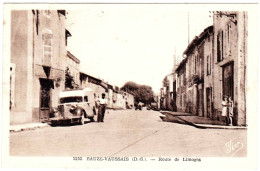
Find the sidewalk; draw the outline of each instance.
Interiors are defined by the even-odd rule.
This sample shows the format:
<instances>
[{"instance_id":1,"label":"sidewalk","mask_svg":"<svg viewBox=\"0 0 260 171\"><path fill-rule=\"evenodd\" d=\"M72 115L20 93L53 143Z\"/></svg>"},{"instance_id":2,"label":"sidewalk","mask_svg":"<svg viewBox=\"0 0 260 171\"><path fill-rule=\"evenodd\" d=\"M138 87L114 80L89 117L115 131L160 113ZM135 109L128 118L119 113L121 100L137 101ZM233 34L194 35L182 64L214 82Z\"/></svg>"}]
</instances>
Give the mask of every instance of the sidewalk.
<instances>
[{"instance_id":1,"label":"sidewalk","mask_svg":"<svg viewBox=\"0 0 260 171\"><path fill-rule=\"evenodd\" d=\"M12 132L18 132L26 130L33 130L39 128L47 127L50 125L47 123L24 123L26 124L11 125L10 126L9 131Z\"/></svg>"},{"instance_id":2,"label":"sidewalk","mask_svg":"<svg viewBox=\"0 0 260 171\"><path fill-rule=\"evenodd\" d=\"M161 111L162 114L166 116L161 116L161 119L164 121L190 125L198 128L207 129L205 128L212 129L247 129L247 127L237 126L226 126L223 122L215 120L211 120L211 119L199 116L195 116L189 113L175 112L165 111Z\"/></svg>"}]
</instances>

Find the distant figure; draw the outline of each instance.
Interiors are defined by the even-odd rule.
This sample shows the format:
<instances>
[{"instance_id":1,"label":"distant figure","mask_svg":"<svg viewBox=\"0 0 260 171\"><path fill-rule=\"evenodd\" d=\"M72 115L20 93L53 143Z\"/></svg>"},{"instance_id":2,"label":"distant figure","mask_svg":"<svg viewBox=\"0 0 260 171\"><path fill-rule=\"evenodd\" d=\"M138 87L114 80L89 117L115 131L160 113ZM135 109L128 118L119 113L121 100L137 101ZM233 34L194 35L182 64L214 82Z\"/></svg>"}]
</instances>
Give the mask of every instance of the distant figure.
<instances>
[{"instance_id":1,"label":"distant figure","mask_svg":"<svg viewBox=\"0 0 260 171\"><path fill-rule=\"evenodd\" d=\"M224 101L222 101L222 108L223 106L222 111L222 117L224 117L225 123L227 126L229 124L228 119L228 107L229 105L228 100L228 96L225 96L224 99Z\"/></svg>"},{"instance_id":2,"label":"distant figure","mask_svg":"<svg viewBox=\"0 0 260 171\"><path fill-rule=\"evenodd\" d=\"M233 126L233 102L231 98L232 97L229 97L228 102L228 110L229 114L228 112L229 122L229 126Z\"/></svg>"},{"instance_id":3,"label":"distant figure","mask_svg":"<svg viewBox=\"0 0 260 171\"><path fill-rule=\"evenodd\" d=\"M105 99L105 95L106 94L102 93L102 98L99 99L99 104L98 113L98 117L97 122L104 122L104 118L107 104L107 99Z\"/></svg>"}]
</instances>

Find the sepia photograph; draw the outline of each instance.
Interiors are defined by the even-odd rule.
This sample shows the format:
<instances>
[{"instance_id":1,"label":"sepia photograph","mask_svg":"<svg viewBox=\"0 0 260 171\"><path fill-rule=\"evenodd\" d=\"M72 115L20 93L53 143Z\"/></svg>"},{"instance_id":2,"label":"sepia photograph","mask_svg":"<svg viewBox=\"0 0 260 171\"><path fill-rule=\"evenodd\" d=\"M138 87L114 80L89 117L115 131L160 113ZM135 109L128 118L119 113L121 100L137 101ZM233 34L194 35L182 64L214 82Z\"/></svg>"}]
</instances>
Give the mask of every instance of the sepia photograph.
<instances>
[{"instance_id":1,"label":"sepia photograph","mask_svg":"<svg viewBox=\"0 0 260 171\"><path fill-rule=\"evenodd\" d=\"M176 4L166 3L162 4L114 3L50 4L34 4L4 4L3 31L3 54L2 131L2 161L5 160L5 167L18 167L95 168L131 168L139 165L145 168L173 169L178 168L184 169L195 164L194 169L203 167L225 169L246 168L257 169L257 159L257 103L258 88L256 68L258 63L258 4Z\"/></svg>"}]
</instances>

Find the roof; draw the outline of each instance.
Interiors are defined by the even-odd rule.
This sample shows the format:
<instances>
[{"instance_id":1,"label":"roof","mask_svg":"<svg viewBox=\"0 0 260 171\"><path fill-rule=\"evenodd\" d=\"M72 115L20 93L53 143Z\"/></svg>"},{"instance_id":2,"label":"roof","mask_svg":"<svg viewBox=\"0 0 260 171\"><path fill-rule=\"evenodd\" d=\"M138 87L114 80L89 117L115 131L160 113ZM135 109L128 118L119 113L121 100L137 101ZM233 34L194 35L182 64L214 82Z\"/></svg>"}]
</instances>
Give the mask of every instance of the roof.
<instances>
[{"instance_id":1,"label":"roof","mask_svg":"<svg viewBox=\"0 0 260 171\"><path fill-rule=\"evenodd\" d=\"M205 29L204 30L199 36L195 36L194 38L189 44L183 53L184 54L186 55L190 53L190 51L192 51L196 46L197 45L201 43L205 38L208 34L213 32L213 26L210 26ZM187 59L187 57L183 59L177 67L176 66L175 72L179 70L185 63Z\"/></svg>"},{"instance_id":2,"label":"roof","mask_svg":"<svg viewBox=\"0 0 260 171\"><path fill-rule=\"evenodd\" d=\"M175 72L179 70L183 65L184 67L185 62L186 64L187 57L183 59L177 67L176 66Z\"/></svg>"},{"instance_id":3,"label":"roof","mask_svg":"<svg viewBox=\"0 0 260 171\"><path fill-rule=\"evenodd\" d=\"M71 53L70 51L67 51L67 56L77 63L79 64L80 62L81 61L72 54Z\"/></svg>"},{"instance_id":4,"label":"roof","mask_svg":"<svg viewBox=\"0 0 260 171\"><path fill-rule=\"evenodd\" d=\"M74 90L76 89L69 90L65 90L59 93L61 94L59 96L60 98L65 97L80 96L82 96L85 94L88 94L88 92L92 92L93 90L90 88L85 88L83 89L78 89Z\"/></svg>"},{"instance_id":5,"label":"roof","mask_svg":"<svg viewBox=\"0 0 260 171\"><path fill-rule=\"evenodd\" d=\"M213 26L210 26L205 29L204 30L199 36L195 36L194 38L190 43L186 49L183 53L183 54L187 54L192 50L193 50L195 46L202 42L203 39L204 41L205 36L209 34L211 32L213 32Z\"/></svg>"},{"instance_id":6,"label":"roof","mask_svg":"<svg viewBox=\"0 0 260 171\"><path fill-rule=\"evenodd\" d=\"M80 72L80 74L91 78L101 82L101 80L97 78L82 72Z\"/></svg>"}]
</instances>

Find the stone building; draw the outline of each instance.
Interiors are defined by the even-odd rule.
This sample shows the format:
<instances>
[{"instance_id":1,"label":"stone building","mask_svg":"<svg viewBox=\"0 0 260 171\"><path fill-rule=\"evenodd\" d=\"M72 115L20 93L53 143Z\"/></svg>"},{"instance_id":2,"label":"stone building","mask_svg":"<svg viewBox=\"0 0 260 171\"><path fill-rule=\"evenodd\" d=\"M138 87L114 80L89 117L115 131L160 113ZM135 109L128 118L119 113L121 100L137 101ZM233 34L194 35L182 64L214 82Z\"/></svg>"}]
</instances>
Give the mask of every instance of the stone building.
<instances>
[{"instance_id":1,"label":"stone building","mask_svg":"<svg viewBox=\"0 0 260 171\"><path fill-rule=\"evenodd\" d=\"M176 79L176 75L175 73L171 73L166 76L165 77L163 81L163 90L161 98L162 100L162 109L166 110L175 111L176 111Z\"/></svg>"},{"instance_id":2,"label":"stone building","mask_svg":"<svg viewBox=\"0 0 260 171\"><path fill-rule=\"evenodd\" d=\"M125 102L125 107L126 109L130 109L130 108L134 107L134 96L131 94L127 92L123 91L121 91L121 92L123 96L123 98Z\"/></svg>"},{"instance_id":3,"label":"stone building","mask_svg":"<svg viewBox=\"0 0 260 171\"><path fill-rule=\"evenodd\" d=\"M102 80L89 75L82 72L80 72L80 88L91 88L94 92L97 98L101 98L102 97L102 93L105 93L107 98L108 96L109 98L108 94L108 88L102 84Z\"/></svg>"},{"instance_id":4,"label":"stone building","mask_svg":"<svg viewBox=\"0 0 260 171\"><path fill-rule=\"evenodd\" d=\"M191 112L191 111L186 109L186 108L188 104L188 100L186 100L186 67L186 62L187 58L186 58L182 60L176 69L177 78L176 83L176 93L177 91L176 101L177 111L184 112Z\"/></svg>"},{"instance_id":5,"label":"stone building","mask_svg":"<svg viewBox=\"0 0 260 171\"><path fill-rule=\"evenodd\" d=\"M186 93L185 97L186 101L185 102L186 106L184 106L186 112L190 112L195 115L202 116L206 116L205 111L205 106L207 103L205 100L205 86L208 88L210 85L211 80L209 79L211 74L209 73L211 65L211 61L210 59L212 56L213 26L210 26L204 30L199 36L194 38L183 53L186 57L185 61L186 69ZM205 73L205 65L208 65L208 69Z\"/></svg>"},{"instance_id":6,"label":"stone building","mask_svg":"<svg viewBox=\"0 0 260 171\"><path fill-rule=\"evenodd\" d=\"M64 89L65 66L66 52L66 42L69 35L65 27L65 10L13 10L11 13L11 54L10 97L10 123L12 124L44 121L48 119L50 107L58 105L58 93Z\"/></svg>"},{"instance_id":7,"label":"stone building","mask_svg":"<svg viewBox=\"0 0 260 171\"><path fill-rule=\"evenodd\" d=\"M177 75L176 85L177 87L177 110L183 112L189 112L195 115L215 119L222 120L221 114L222 110L222 101L224 96L230 96L234 104L234 114L233 125L246 125L246 96L245 92L247 48L247 12L225 12L221 11L214 13L213 22L213 26L210 26L203 31L199 36L194 38L183 53L185 57L178 66L175 71Z\"/></svg>"},{"instance_id":8,"label":"stone building","mask_svg":"<svg viewBox=\"0 0 260 171\"><path fill-rule=\"evenodd\" d=\"M246 125L246 96L245 92L246 72L247 48L247 12L231 12L233 11L225 12L221 11L215 13L213 18L214 32L214 52L213 70L214 84L213 89L214 113L214 117L218 118L220 116L222 108L221 103L223 96L227 95L230 96L234 103L234 125Z\"/></svg>"},{"instance_id":9,"label":"stone building","mask_svg":"<svg viewBox=\"0 0 260 171\"><path fill-rule=\"evenodd\" d=\"M71 52L67 51L66 62L66 72L67 76L65 84L65 88L79 88L80 82L80 77L79 70L80 60L74 56Z\"/></svg>"}]
</instances>

